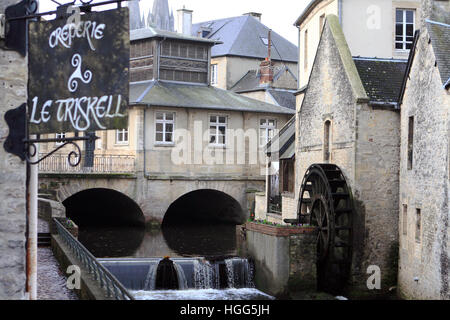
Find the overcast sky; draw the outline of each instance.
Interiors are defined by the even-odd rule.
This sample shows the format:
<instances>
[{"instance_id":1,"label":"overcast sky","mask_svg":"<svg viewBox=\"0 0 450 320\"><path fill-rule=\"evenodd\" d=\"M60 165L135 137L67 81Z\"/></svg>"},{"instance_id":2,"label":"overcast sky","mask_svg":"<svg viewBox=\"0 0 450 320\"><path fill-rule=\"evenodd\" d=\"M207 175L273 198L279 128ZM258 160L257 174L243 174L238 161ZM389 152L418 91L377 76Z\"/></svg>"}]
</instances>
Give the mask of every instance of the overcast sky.
<instances>
[{"instance_id":1,"label":"overcast sky","mask_svg":"<svg viewBox=\"0 0 450 320\"><path fill-rule=\"evenodd\" d=\"M195 23L210 20L238 16L244 13L251 12L255 12L262 13L262 23L292 42L297 45L298 39L297 29L293 25L295 21L309 2L311 0L215 0L169 0L169 5L174 12L175 20L176 18L176 10L184 6L188 9L193 10L193 22ZM57 5L50 0L39 0L40 4L40 12L53 11ZM153 0L140 0L141 11L147 12L152 8ZM54 0L60 3L66 3L73 2L73 0ZM101 2L106 0L95 0L95 2ZM81 2L78 0L77 5Z\"/></svg>"}]
</instances>

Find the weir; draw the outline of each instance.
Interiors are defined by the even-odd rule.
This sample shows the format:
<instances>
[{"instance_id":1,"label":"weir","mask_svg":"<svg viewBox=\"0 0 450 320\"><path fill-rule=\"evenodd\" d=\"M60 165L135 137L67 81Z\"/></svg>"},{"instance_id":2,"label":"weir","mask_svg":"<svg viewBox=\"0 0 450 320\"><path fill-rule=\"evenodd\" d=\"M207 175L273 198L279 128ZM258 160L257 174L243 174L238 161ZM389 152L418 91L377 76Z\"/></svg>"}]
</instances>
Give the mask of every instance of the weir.
<instances>
[{"instance_id":1,"label":"weir","mask_svg":"<svg viewBox=\"0 0 450 320\"><path fill-rule=\"evenodd\" d=\"M209 289L254 288L253 278L254 274L254 267L252 262L243 258L228 258L221 260L209 261L202 257L196 258L174 258L170 260L173 264L176 276L178 282L176 286L178 290L196 289L198 290ZM168 259L154 258L146 258L138 259L98 259L102 265L116 277L128 290L137 291L152 291L162 289L173 289L171 288L162 288L158 286L158 279L172 277L171 274L165 275L161 273L168 272L173 272L167 268L159 268L158 266Z\"/></svg>"}]
</instances>

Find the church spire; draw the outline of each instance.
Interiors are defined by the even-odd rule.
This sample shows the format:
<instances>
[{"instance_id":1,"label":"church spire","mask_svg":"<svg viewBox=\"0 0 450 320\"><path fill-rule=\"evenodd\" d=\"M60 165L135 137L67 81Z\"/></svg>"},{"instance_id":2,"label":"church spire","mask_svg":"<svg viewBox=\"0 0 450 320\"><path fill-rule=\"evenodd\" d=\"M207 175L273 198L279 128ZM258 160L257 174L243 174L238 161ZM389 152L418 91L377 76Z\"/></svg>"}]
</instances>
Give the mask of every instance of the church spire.
<instances>
[{"instance_id":1,"label":"church spire","mask_svg":"<svg viewBox=\"0 0 450 320\"><path fill-rule=\"evenodd\" d=\"M150 23L159 29L170 31L174 31L174 25L173 12L171 16L170 14L168 0L154 0Z\"/></svg>"}]
</instances>

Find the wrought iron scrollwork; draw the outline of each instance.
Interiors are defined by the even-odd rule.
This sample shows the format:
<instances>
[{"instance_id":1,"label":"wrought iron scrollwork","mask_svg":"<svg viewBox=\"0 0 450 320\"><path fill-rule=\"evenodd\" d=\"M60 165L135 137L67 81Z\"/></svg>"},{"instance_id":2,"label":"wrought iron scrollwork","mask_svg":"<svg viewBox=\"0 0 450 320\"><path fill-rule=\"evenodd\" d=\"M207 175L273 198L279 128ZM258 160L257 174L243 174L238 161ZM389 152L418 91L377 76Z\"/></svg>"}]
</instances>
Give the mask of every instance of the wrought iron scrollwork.
<instances>
[{"instance_id":1,"label":"wrought iron scrollwork","mask_svg":"<svg viewBox=\"0 0 450 320\"><path fill-rule=\"evenodd\" d=\"M34 165L38 164L68 145L71 145L75 147L75 150L73 150L68 154L67 159L68 163L71 167L75 167L79 165L81 161L82 152L80 146L75 142L80 141L94 141L99 138L94 135L93 136L81 137L68 138L56 139L33 139L25 140L26 149L25 158L28 163ZM36 143L50 143L55 142L62 143L61 145L55 148L55 149L36 161L33 161L32 158L36 155L37 151Z\"/></svg>"}]
</instances>

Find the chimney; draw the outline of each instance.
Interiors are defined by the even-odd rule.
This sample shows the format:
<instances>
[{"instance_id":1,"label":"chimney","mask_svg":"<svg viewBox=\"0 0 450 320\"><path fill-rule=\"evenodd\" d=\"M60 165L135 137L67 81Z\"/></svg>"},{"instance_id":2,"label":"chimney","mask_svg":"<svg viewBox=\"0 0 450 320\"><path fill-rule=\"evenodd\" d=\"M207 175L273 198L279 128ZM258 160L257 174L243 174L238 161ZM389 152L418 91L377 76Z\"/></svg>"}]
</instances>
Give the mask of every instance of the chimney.
<instances>
[{"instance_id":1,"label":"chimney","mask_svg":"<svg viewBox=\"0 0 450 320\"><path fill-rule=\"evenodd\" d=\"M264 84L271 83L273 80L273 73L274 65L271 59L271 47L272 43L271 36L271 30L269 30L268 35L268 54L267 58L263 61L261 62L260 67L260 84Z\"/></svg>"},{"instance_id":2,"label":"chimney","mask_svg":"<svg viewBox=\"0 0 450 320\"><path fill-rule=\"evenodd\" d=\"M247 13L242 14L244 15L251 16L255 18L259 21L261 22L261 18L262 14L261 13L253 12L249 12Z\"/></svg>"},{"instance_id":3,"label":"chimney","mask_svg":"<svg viewBox=\"0 0 450 320\"><path fill-rule=\"evenodd\" d=\"M191 10L185 9L185 7L182 8L184 9L181 9L177 10L178 15L177 26L177 32L181 33L185 35L191 36L192 24L192 15L193 11Z\"/></svg>"}]
</instances>

